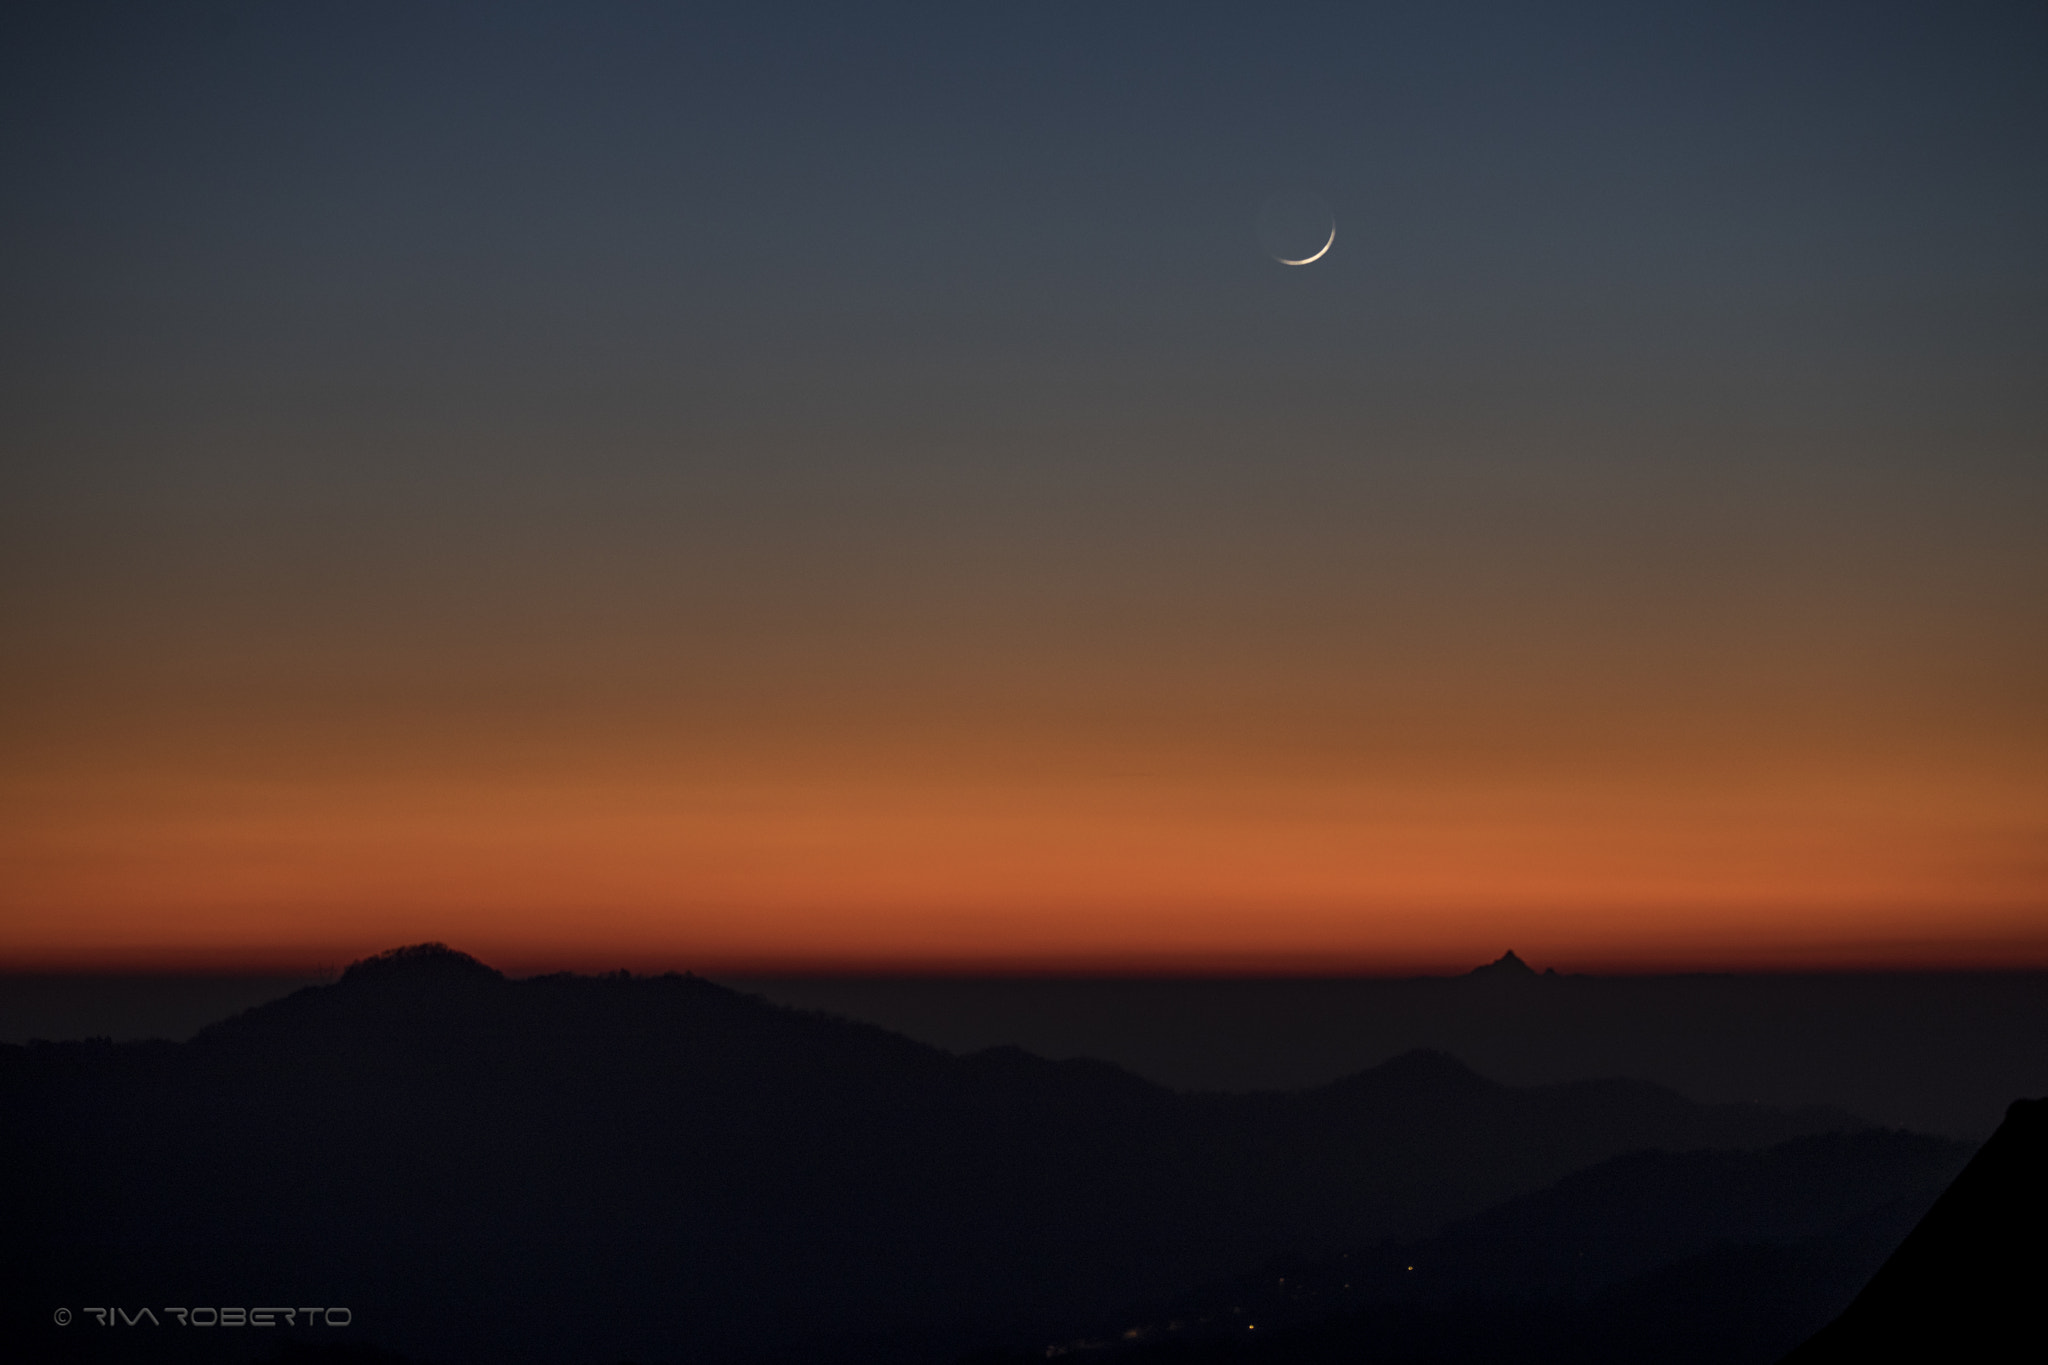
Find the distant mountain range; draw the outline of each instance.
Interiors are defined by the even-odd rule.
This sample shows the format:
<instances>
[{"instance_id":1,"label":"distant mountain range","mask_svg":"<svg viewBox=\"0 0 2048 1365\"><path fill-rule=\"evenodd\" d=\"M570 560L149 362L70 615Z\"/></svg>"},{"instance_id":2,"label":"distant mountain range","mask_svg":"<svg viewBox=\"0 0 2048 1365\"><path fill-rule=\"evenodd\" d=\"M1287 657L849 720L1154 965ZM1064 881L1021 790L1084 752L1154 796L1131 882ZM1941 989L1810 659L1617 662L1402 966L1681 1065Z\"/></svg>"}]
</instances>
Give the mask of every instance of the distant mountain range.
<instances>
[{"instance_id":1,"label":"distant mountain range","mask_svg":"<svg viewBox=\"0 0 2048 1365\"><path fill-rule=\"evenodd\" d=\"M1094 1061L1048 1062L1011 1048L958 1057L867 1025L777 1006L689 976L506 978L464 954L429 944L357 963L335 984L304 990L206 1029L189 1043L65 1043L0 1048L0 1212L7 1226L8 1329L42 1350L98 1352L118 1329L51 1323L57 1306L346 1304L348 1337L443 1361L949 1361L972 1349L1057 1342L1284 1256L1309 1261L1438 1231L1629 1152L1746 1152L1867 1127L1843 1112L1698 1105L1650 1084L1619 1080L1516 1089L1487 1082L1448 1056L1419 1052L1315 1090L1248 1095L1176 1094ZM1603 1282L1698 1244L1698 1207L1716 1204L1713 1157L1671 1166L1612 1164L1551 1196L1628 1187L1690 1189L1692 1231L1602 1264ZM1797 1144L1770 1156L1773 1171L1801 1161ZM1541 1200L1488 1217L1537 1218ZM163 1350L195 1338L165 1325Z\"/></svg>"},{"instance_id":2,"label":"distant mountain range","mask_svg":"<svg viewBox=\"0 0 2048 1365\"><path fill-rule=\"evenodd\" d=\"M1290 1089L1325 1084L1419 1048L1451 1053L1492 1079L1522 1086L1617 1075L1652 1080L1700 1100L1833 1105L1879 1123L1981 1143L1997 1127L2015 1096L2048 1094L2048 972L1593 976L1534 970L1510 954L1462 975L1401 979L1221 979L813 978L727 982L784 1004L861 1019L959 1053L1011 1042L1046 1057L1099 1057L1172 1088L1237 1091ZM80 1032L0 1036L79 1037Z\"/></svg>"}]
</instances>

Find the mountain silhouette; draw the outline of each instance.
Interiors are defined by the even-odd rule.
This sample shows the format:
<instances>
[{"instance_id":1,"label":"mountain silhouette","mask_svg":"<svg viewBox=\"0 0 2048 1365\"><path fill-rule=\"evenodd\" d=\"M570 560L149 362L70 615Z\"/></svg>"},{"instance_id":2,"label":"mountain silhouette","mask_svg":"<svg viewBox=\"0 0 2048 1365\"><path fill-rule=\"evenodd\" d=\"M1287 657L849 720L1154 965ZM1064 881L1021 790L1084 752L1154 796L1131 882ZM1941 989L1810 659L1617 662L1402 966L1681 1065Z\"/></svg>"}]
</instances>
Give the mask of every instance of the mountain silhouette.
<instances>
[{"instance_id":1,"label":"mountain silhouette","mask_svg":"<svg viewBox=\"0 0 2048 1365\"><path fill-rule=\"evenodd\" d=\"M1523 980L1537 979L1537 973L1510 948L1500 958L1471 970L1466 975L1470 978L1498 981Z\"/></svg>"},{"instance_id":2,"label":"mountain silhouette","mask_svg":"<svg viewBox=\"0 0 2048 1365\"><path fill-rule=\"evenodd\" d=\"M358 989L413 989L426 982L485 984L505 981L503 974L471 956L436 941L393 949L353 963L344 971L340 980Z\"/></svg>"},{"instance_id":3,"label":"mountain silhouette","mask_svg":"<svg viewBox=\"0 0 2048 1365\"><path fill-rule=\"evenodd\" d=\"M2044 1286L2048 1286L2048 1099L2015 1101L2002 1124L1840 1316L1785 1359L1785 1365L1818 1365L1886 1360L1964 1360L1985 1362L2039 1360L2048 1350L2048 1332L2040 1315Z\"/></svg>"},{"instance_id":4,"label":"mountain silhouette","mask_svg":"<svg viewBox=\"0 0 2048 1365\"><path fill-rule=\"evenodd\" d=\"M1415 1053L1316 1090L1248 1095L1173 1093L1098 1061L1050 1062L1008 1047L958 1057L867 1025L771 1005L691 976L546 976L516 981L441 945L420 945L356 963L335 984L307 989L207 1028L188 1043L69 1043L0 1048L0 1210L8 1219L8 1317L46 1336L51 1305L86 1303L347 1303L360 1338L431 1360L942 1361L973 1345L1045 1340L1282 1254L1318 1255L1387 1238L1413 1238L1626 1151L1754 1148L1858 1124L1840 1112L1697 1105L1649 1084L1617 1080L1519 1089L1491 1083L1443 1054Z\"/></svg>"}]
</instances>

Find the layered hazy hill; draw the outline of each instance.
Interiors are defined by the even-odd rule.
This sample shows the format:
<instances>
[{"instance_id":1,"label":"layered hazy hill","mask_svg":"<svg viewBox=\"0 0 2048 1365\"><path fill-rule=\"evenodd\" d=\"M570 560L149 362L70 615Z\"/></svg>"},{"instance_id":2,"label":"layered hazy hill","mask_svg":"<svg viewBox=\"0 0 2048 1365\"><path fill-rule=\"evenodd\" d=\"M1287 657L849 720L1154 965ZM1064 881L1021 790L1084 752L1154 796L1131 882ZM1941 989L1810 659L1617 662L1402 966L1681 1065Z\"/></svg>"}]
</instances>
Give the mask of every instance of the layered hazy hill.
<instances>
[{"instance_id":1,"label":"layered hazy hill","mask_svg":"<svg viewBox=\"0 0 2048 1365\"><path fill-rule=\"evenodd\" d=\"M1817 1135L1761 1151L1638 1152L1615 1158L1453 1225L1435 1237L1374 1245L1320 1260L1278 1259L1257 1273L1200 1287L1125 1330L1057 1346L1111 1365L1630 1365L1846 1365L1850 1362L2028 1362L2042 1358L2041 1287L2048 1277L2048 1100L2018 1100L1983 1147L1889 1129ZM977 1365L1021 1365L1044 1350L984 1352Z\"/></svg>"},{"instance_id":2,"label":"layered hazy hill","mask_svg":"<svg viewBox=\"0 0 2048 1365\"><path fill-rule=\"evenodd\" d=\"M778 1002L862 1019L959 1052L1010 1042L1047 1057L1100 1057L1173 1088L1250 1091L1317 1086L1419 1048L1448 1052L1495 1079L1525 1086L1616 1075L1653 1080L1697 1099L1779 1105L1832 1104L1879 1123L1982 1142L2016 1096L2048 1093L2048 975L2036 972L1592 976L1533 971L1511 956L1461 976L1399 979L1094 979L816 978L735 982Z\"/></svg>"},{"instance_id":3,"label":"layered hazy hill","mask_svg":"<svg viewBox=\"0 0 2048 1365\"><path fill-rule=\"evenodd\" d=\"M1199 1287L1085 1343L1096 1359L1121 1365L1205 1365L1641 1365L1770 1365L1842 1310L1969 1157L1968 1145L1925 1135L1874 1129L1801 1138L1760 1151L1635 1152L1611 1159L1421 1239L1378 1243L1326 1258L1279 1258L1255 1273ZM1020 1365L1034 1353L1013 1350L984 1358Z\"/></svg>"},{"instance_id":4,"label":"layered hazy hill","mask_svg":"<svg viewBox=\"0 0 2048 1365\"><path fill-rule=\"evenodd\" d=\"M507 978L466 956L432 944L357 963L334 985L307 989L209 1028L188 1043L38 1045L4 1050L5 1181L15 1322L47 1322L51 1303L347 1303L359 1337L441 1359L939 1360L989 1342L1050 1340L1207 1280L1247 1272L1277 1255L1318 1256L1388 1238L1414 1238L1627 1151L1748 1149L1861 1125L1841 1112L1697 1105L1656 1086L1626 1080L1513 1089L1486 1081L1447 1056L1418 1053L1313 1090L1248 1095L1176 1094L1099 1062L1048 1062L1011 1048L958 1057L867 1025L781 1007L688 976Z\"/></svg>"}]
</instances>

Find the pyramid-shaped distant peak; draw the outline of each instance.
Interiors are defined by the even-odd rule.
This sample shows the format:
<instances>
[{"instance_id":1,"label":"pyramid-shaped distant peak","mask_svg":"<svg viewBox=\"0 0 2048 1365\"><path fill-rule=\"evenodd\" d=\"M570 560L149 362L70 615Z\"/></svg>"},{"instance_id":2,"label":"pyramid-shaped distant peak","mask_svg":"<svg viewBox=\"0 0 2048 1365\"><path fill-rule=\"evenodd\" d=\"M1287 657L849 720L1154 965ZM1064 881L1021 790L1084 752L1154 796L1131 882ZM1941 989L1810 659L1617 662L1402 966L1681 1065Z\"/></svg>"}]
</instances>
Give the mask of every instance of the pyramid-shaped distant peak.
<instances>
[{"instance_id":1,"label":"pyramid-shaped distant peak","mask_svg":"<svg viewBox=\"0 0 2048 1365\"><path fill-rule=\"evenodd\" d=\"M1535 977L1536 972L1511 949L1493 962L1473 969L1468 975L1475 977L1493 979L1519 979Z\"/></svg>"},{"instance_id":2,"label":"pyramid-shaped distant peak","mask_svg":"<svg viewBox=\"0 0 2048 1365\"><path fill-rule=\"evenodd\" d=\"M475 958L437 941L395 948L352 963L342 975L341 983L418 979L503 980L502 974Z\"/></svg>"}]
</instances>

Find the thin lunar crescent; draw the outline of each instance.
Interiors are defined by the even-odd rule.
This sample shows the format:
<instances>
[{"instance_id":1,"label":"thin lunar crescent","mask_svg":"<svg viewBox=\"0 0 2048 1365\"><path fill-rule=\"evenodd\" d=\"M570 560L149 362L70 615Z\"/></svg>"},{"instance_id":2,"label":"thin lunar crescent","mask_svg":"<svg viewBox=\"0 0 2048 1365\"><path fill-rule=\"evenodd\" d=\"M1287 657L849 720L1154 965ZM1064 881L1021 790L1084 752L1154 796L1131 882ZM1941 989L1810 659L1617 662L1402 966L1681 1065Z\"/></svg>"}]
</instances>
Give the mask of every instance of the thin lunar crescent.
<instances>
[{"instance_id":1,"label":"thin lunar crescent","mask_svg":"<svg viewBox=\"0 0 2048 1365\"><path fill-rule=\"evenodd\" d=\"M1289 259L1282 257L1275 257L1282 264L1292 266L1300 266L1312 263L1318 260L1326 254L1334 243L1336 227L1333 221L1328 239L1322 247L1310 256L1299 259Z\"/></svg>"}]
</instances>

